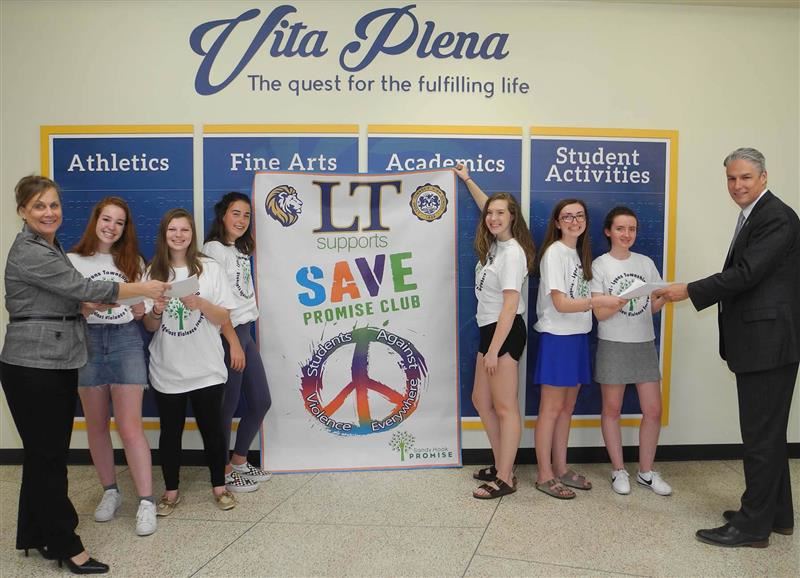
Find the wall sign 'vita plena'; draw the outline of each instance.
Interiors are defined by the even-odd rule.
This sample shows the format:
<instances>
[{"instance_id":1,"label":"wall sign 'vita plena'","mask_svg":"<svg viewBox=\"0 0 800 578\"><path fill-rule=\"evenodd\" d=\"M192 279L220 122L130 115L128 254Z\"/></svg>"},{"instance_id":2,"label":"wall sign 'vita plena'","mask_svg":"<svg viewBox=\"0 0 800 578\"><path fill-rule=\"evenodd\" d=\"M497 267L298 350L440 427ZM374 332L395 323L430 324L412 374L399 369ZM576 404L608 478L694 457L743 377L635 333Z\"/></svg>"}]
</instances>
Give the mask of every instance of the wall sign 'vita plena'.
<instances>
[{"instance_id":1,"label":"wall sign 'vita plena'","mask_svg":"<svg viewBox=\"0 0 800 578\"><path fill-rule=\"evenodd\" d=\"M338 60L343 71L357 72L367 68L379 55L394 56L413 50L418 58L502 60L509 55L506 45L509 39L509 33L492 32L484 36L477 32L452 31L439 31L435 22L428 20L421 24L413 12L416 5L410 4L401 8L384 8L367 13L356 22L354 29L356 38L340 49ZM249 45L234 67L220 83L212 84L211 75L216 59L233 32L261 14L259 9L248 10L233 18L209 21L197 26L190 35L189 41L191 49L203 58L198 68L195 80L195 90L202 95L212 95L227 87L247 66L260 49L272 58L282 57L323 58L330 52L326 44L328 31L310 28L302 21L290 22L289 17L298 10L290 5L281 5L272 10L255 33Z\"/></svg>"}]
</instances>

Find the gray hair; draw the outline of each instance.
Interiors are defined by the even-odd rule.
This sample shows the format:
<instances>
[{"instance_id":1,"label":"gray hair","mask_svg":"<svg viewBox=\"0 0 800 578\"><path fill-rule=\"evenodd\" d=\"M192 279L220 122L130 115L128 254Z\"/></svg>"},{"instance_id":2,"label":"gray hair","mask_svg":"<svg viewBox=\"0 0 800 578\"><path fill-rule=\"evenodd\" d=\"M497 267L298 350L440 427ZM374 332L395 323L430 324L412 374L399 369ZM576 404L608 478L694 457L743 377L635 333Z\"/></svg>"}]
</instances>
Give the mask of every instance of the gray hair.
<instances>
[{"instance_id":1,"label":"gray hair","mask_svg":"<svg viewBox=\"0 0 800 578\"><path fill-rule=\"evenodd\" d=\"M750 162L756 166L760 173L762 173L766 170L765 159L764 155L759 151L757 149L744 147L746 148L739 148L730 153L724 160L723 164L726 168L730 162L737 160L744 160Z\"/></svg>"}]
</instances>

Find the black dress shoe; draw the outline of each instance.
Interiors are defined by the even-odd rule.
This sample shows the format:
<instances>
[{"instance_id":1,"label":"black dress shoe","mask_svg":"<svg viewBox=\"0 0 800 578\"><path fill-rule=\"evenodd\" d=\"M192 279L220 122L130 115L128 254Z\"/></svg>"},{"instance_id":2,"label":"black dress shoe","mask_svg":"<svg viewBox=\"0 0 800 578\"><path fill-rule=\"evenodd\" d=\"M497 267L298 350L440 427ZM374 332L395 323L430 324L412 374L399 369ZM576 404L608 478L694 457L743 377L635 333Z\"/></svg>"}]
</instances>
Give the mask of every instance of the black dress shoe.
<instances>
[{"instance_id":1,"label":"black dress shoe","mask_svg":"<svg viewBox=\"0 0 800 578\"><path fill-rule=\"evenodd\" d=\"M783 527L773 526L771 531L779 534L788 536L793 534L793 527ZM737 512L732 510L727 510L723 512L723 517L727 523L731 521Z\"/></svg>"},{"instance_id":2,"label":"black dress shoe","mask_svg":"<svg viewBox=\"0 0 800 578\"><path fill-rule=\"evenodd\" d=\"M109 565L100 562L90 557L87 561L80 565L77 564L70 559L59 560L58 563L59 567L62 567L62 562L66 564L70 571L74 574L100 574L109 572Z\"/></svg>"},{"instance_id":3,"label":"black dress shoe","mask_svg":"<svg viewBox=\"0 0 800 578\"><path fill-rule=\"evenodd\" d=\"M729 547L742 547L765 548L769 545L769 537L762 538L744 533L740 531L730 524L726 524L718 528L708 529L701 529L696 532L696 537L699 541L716 546Z\"/></svg>"}]
</instances>

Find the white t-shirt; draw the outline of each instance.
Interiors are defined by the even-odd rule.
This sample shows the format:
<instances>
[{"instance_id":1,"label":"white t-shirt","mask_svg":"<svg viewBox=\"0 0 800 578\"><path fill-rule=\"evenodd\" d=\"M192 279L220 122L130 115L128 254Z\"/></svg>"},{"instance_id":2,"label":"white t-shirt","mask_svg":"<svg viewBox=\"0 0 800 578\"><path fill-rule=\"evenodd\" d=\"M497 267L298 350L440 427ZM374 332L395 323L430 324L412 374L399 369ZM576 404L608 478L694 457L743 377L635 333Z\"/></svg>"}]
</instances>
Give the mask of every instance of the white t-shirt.
<instances>
[{"instance_id":1,"label":"white t-shirt","mask_svg":"<svg viewBox=\"0 0 800 578\"><path fill-rule=\"evenodd\" d=\"M112 281L119 283L126 283L130 280L118 269L114 263L112 254L99 253L89 256L83 256L76 253L68 253L68 257L75 268L85 277L92 280ZM88 324L126 324L134 319L131 308L125 305L116 307L111 307L93 312L87 319ZM144 268L143 261L140 267Z\"/></svg>"},{"instance_id":2,"label":"white t-shirt","mask_svg":"<svg viewBox=\"0 0 800 578\"><path fill-rule=\"evenodd\" d=\"M259 314L255 296L250 257L242 253L233 245L227 246L217 241L212 241L204 244L202 252L213 258L221 264L226 273L236 306L231 312L231 322L234 327L257 320Z\"/></svg>"},{"instance_id":3,"label":"white t-shirt","mask_svg":"<svg viewBox=\"0 0 800 578\"><path fill-rule=\"evenodd\" d=\"M479 260L476 266L475 273L475 293L478 300L478 305L476 317L478 326L484 326L498 321L503 306L503 290L513 290L521 293L517 310L517 315L525 312L525 304L521 296L523 284L528 274L526 257L524 251L517 241L513 238L506 241L496 241L490 246L486 265L482 265Z\"/></svg>"},{"instance_id":4,"label":"white t-shirt","mask_svg":"<svg viewBox=\"0 0 800 578\"><path fill-rule=\"evenodd\" d=\"M594 260L592 265L593 277L591 284L591 292L612 295L618 295L632 284L634 278L646 282L663 282L654 262L649 257L633 252L626 260L619 260L607 253ZM598 337L605 340L628 343L638 343L650 341L655 339L651 308L651 298L647 296L632 299L618 312L608 319L598 322Z\"/></svg>"},{"instance_id":5,"label":"white t-shirt","mask_svg":"<svg viewBox=\"0 0 800 578\"><path fill-rule=\"evenodd\" d=\"M534 327L537 332L559 335L568 335L590 333L592 326L592 311L569 313L562 313L556 310L551 297L551 290L557 290L573 299L581 299L590 297L589 284L585 279L580 259L576 250L569 247L560 241L556 241L547 248L541 259L539 268L540 276L536 307L538 319Z\"/></svg>"},{"instance_id":6,"label":"white t-shirt","mask_svg":"<svg viewBox=\"0 0 800 578\"><path fill-rule=\"evenodd\" d=\"M160 326L155 332L149 347L150 357L149 370L150 382L157 391L168 394L183 393L226 382L228 377L228 370L224 362L224 355L220 334L220 327L211 323L200 311L187 309L178 298L172 298L163 312ZM230 310L236 306L224 272L220 264L209 258L202 259L203 271L199 278L199 290L196 294L216 305ZM189 276L187 267L176 267L170 281L181 281Z\"/></svg>"}]
</instances>

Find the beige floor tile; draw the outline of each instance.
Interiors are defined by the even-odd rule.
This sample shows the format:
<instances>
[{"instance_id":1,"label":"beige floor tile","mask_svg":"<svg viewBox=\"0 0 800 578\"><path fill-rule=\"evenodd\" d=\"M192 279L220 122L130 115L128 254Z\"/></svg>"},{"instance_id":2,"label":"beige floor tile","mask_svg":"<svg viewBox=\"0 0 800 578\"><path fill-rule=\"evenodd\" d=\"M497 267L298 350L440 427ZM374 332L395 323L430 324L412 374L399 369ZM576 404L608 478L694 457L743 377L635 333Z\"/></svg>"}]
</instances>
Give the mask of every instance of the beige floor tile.
<instances>
[{"instance_id":1,"label":"beige floor tile","mask_svg":"<svg viewBox=\"0 0 800 578\"><path fill-rule=\"evenodd\" d=\"M204 467L181 467L181 503L171 517L182 519L257 522L311 479L315 474L303 474L295 476L274 476L270 481L262 483L256 492L235 494L239 504L235 509L225 512L218 510L212 498L208 470ZM135 517L138 506L137 493L127 470L118 476L118 482L123 498L123 504L118 513L118 517ZM97 504L102 496L102 489L97 485L81 491L71 491L71 497L79 514L92 515ZM153 467L153 495L157 501L163 493L164 486L160 467Z\"/></svg>"},{"instance_id":2,"label":"beige floor tile","mask_svg":"<svg viewBox=\"0 0 800 578\"><path fill-rule=\"evenodd\" d=\"M581 465L579 470L595 477L595 488L588 492L579 492L576 500L562 501L548 497L523 482L517 494L503 499L478 549L478 554L550 564L650 576L729 575L758 575L765 572L781 576L795 569L798 557L796 539L782 537L773 539L772 556L761 551L749 549L727 550L701 544L694 539L695 529L722 525L721 511L737 501L741 490L741 476L724 464L717 462L673 462L659 465L661 472L674 488L673 496L661 497L635 484L629 497L613 494L603 477L602 469L608 469L607 465Z\"/></svg>"},{"instance_id":3,"label":"beige floor tile","mask_svg":"<svg viewBox=\"0 0 800 578\"><path fill-rule=\"evenodd\" d=\"M418 470L320 474L275 510L266 520L273 522L327 523L335 519L336 523L401 526L438 526L485 527L498 503L494 500L484 501L474 499L471 494L477 483L472 478L472 469Z\"/></svg>"},{"instance_id":4,"label":"beige floor tile","mask_svg":"<svg viewBox=\"0 0 800 578\"><path fill-rule=\"evenodd\" d=\"M585 577L594 578L612 578L616 576L631 576L628 575L597 571L590 569L539 563L476 555L472 560L464 576L472 578L510 577L581 578Z\"/></svg>"},{"instance_id":5,"label":"beige floor tile","mask_svg":"<svg viewBox=\"0 0 800 578\"><path fill-rule=\"evenodd\" d=\"M321 525L275 524L261 522L200 571L199 576L462 576L484 531L479 528L450 528L445 532L438 528L423 527L409 528L348 525Z\"/></svg>"},{"instance_id":6,"label":"beige floor tile","mask_svg":"<svg viewBox=\"0 0 800 578\"><path fill-rule=\"evenodd\" d=\"M5 482L11 482L20 483L21 479L22 465L3 465L0 469L0 481Z\"/></svg>"},{"instance_id":7,"label":"beige floor tile","mask_svg":"<svg viewBox=\"0 0 800 578\"><path fill-rule=\"evenodd\" d=\"M193 574L222 550L242 535L252 524L238 523L160 519L158 532L148 537L136 537L133 531L133 526L114 523L97 524L83 516L77 531L93 557L111 565L113 576L151 577L187 577ZM69 574L66 569L59 570L54 561L43 560L38 554L31 552L29 559L13 549L13 543L4 536L2 543L3 551L0 555L3 576L64 576Z\"/></svg>"}]
</instances>

